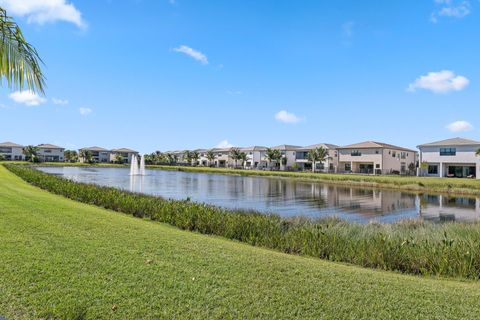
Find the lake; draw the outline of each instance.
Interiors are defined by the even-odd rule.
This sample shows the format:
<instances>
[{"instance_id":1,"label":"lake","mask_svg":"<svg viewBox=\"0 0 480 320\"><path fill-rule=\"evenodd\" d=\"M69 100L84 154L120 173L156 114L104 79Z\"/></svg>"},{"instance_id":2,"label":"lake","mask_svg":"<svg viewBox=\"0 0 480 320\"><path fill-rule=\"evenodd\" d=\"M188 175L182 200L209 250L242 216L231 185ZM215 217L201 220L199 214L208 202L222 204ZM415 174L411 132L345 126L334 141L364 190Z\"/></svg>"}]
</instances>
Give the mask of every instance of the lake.
<instances>
[{"instance_id":1,"label":"lake","mask_svg":"<svg viewBox=\"0 0 480 320\"><path fill-rule=\"evenodd\" d=\"M302 216L313 218L335 216L352 222L367 223L373 221L388 223L410 218L421 218L434 222L457 221L477 221L480 217L480 199L426 194L419 195L398 191L352 187L268 177L253 177L157 170L147 170L147 176L129 176L129 168L66 167L40 167L39 170L78 182L89 183L173 199L187 199L233 209L250 209L266 213L274 213L285 217Z\"/></svg>"}]
</instances>

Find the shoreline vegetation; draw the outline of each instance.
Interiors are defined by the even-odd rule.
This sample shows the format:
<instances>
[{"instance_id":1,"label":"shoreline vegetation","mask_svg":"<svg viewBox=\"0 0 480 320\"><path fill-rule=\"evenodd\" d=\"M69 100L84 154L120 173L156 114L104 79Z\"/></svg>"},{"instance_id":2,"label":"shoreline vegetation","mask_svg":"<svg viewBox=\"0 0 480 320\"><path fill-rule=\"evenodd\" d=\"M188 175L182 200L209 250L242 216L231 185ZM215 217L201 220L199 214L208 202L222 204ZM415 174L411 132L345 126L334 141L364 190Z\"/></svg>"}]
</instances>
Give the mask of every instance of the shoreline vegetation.
<instances>
[{"instance_id":1,"label":"shoreline vegetation","mask_svg":"<svg viewBox=\"0 0 480 320\"><path fill-rule=\"evenodd\" d=\"M452 196L467 196L469 197L480 196L480 180L453 178L415 177L393 176L381 176L350 174L336 174L301 172L275 171L249 170L222 168L179 166L157 165L146 165L147 169L165 170L198 173L265 177L294 179L300 181L311 181L337 185L346 185L354 187L362 187L395 190L417 194L422 193L427 193L442 194ZM127 168L129 165L109 164L60 163L40 163L32 165L43 166L67 166ZM13 162L10 164L26 164L23 162Z\"/></svg>"},{"instance_id":2,"label":"shoreline vegetation","mask_svg":"<svg viewBox=\"0 0 480 320\"><path fill-rule=\"evenodd\" d=\"M475 279L480 279L480 223L460 223L434 224L416 220L407 220L389 225L374 223L363 225L343 221L333 218L314 220L299 218L282 218L276 215L267 215L250 211L230 210L204 204L187 201L168 200L157 197L123 191L118 189L74 182L38 171L27 166L4 164L6 168L27 182L50 192L81 202L128 214L169 224L178 228L209 235L215 235L253 245L287 253L352 264L360 266L410 274Z\"/></svg>"},{"instance_id":3,"label":"shoreline vegetation","mask_svg":"<svg viewBox=\"0 0 480 320\"><path fill-rule=\"evenodd\" d=\"M135 218L71 200L40 189L28 184L0 165L0 235L0 261L0 291L5 299L0 299L0 315L8 319L225 319L292 319L296 318L337 319L476 319L480 311L480 287L478 281L470 281L411 276L284 254L217 237L184 231L161 223Z\"/></svg>"}]
</instances>

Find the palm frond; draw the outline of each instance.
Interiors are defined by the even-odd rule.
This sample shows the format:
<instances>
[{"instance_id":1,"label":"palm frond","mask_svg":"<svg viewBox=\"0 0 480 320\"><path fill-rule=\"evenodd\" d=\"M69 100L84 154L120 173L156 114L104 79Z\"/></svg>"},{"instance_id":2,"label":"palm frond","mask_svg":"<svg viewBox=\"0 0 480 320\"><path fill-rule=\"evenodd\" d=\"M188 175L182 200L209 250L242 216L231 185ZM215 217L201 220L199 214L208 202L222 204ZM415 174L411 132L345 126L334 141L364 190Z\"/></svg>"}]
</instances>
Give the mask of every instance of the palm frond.
<instances>
[{"instance_id":1,"label":"palm frond","mask_svg":"<svg viewBox=\"0 0 480 320\"><path fill-rule=\"evenodd\" d=\"M9 17L4 9L0 7L0 31L1 35L0 50L0 76L5 78L8 84L9 88L16 90L21 90L26 88L32 91L44 94L45 84L45 78L40 67L43 63L35 48L27 42L17 24Z\"/></svg>"}]
</instances>

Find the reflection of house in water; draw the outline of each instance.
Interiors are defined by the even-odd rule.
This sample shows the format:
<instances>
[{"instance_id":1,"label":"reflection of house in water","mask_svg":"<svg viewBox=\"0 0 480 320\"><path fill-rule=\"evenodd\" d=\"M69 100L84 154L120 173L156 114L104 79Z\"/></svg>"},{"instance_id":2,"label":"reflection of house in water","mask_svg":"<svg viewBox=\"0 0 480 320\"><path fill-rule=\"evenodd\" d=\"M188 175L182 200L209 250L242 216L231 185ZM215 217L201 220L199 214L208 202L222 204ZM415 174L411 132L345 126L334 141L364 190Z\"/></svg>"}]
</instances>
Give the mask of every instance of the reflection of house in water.
<instances>
[{"instance_id":1,"label":"reflection of house in water","mask_svg":"<svg viewBox=\"0 0 480 320\"><path fill-rule=\"evenodd\" d=\"M420 216L426 220L437 221L469 221L478 220L480 217L480 199L476 198L472 198L452 197L440 195L423 195L419 197L420 203Z\"/></svg>"}]
</instances>

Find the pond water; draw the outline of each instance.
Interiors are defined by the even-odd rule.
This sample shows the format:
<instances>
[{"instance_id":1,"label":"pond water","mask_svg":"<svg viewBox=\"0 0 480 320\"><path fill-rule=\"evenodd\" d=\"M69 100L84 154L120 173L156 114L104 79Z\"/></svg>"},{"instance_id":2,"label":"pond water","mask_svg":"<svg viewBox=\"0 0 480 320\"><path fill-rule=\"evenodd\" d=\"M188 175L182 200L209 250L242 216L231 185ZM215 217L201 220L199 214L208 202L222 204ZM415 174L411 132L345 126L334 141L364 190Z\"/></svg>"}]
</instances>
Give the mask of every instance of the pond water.
<instances>
[{"instance_id":1,"label":"pond water","mask_svg":"<svg viewBox=\"0 0 480 320\"><path fill-rule=\"evenodd\" d=\"M146 176L129 176L129 170L122 168L56 167L41 167L39 170L78 182L91 183L173 199L188 199L234 209L251 209L266 213L274 213L284 216L304 216L314 218L329 216L336 216L344 220L366 223L372 220L385 223L389 223L408 218L421 218L435 222L452 221L475 221L480 219L480 199L423 194L419 195L397 191L361 188L275 178L237 176L214 174L191 173L174 171L148 170Z\"/></svg>"}]
</instances>

